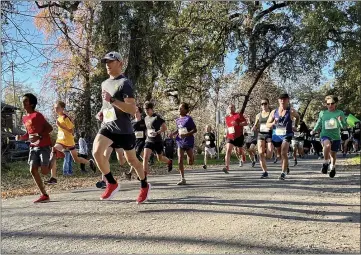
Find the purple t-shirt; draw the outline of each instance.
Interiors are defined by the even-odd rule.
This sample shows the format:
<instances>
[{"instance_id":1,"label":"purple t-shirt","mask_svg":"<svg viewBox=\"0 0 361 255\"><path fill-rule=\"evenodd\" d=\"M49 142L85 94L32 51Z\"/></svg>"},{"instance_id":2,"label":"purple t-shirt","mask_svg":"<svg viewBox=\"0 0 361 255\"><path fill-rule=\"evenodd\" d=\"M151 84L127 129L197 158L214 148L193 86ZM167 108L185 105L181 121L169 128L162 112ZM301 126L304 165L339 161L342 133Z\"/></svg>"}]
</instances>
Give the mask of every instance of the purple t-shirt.
<instances>
[{"instance_id":1,"label":"purple t-shirt","mask_svg":"<svg viewBox=\"0 0 361 255\"><path fill-rule=\"evenodd\" d=\"M178 129L178 134L176 138L176 140L178 147L186 147L193 148L194 146L194 136L188 136L182 139L180 138L180 134L189 132L195 128L196 126L191 116L187 115L186 116L177 118L176 121L177 131Z\"/></svg>"}]
</instances>

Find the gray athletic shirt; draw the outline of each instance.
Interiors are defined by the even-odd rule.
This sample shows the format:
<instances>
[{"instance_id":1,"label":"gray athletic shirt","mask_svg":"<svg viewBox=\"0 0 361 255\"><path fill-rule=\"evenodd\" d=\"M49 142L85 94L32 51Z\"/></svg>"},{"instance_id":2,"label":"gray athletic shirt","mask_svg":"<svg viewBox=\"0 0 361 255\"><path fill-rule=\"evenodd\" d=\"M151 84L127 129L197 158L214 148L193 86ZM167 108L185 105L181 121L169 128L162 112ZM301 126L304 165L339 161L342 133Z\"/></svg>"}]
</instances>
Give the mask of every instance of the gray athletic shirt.
<instances>
[{"instance_id":1,"label":"gray athletic shirt","mask_svg":"<svg viewBox=\"0 0 361 255\"><path fill-rule=\"evenodd\" d=\"M121 110L103 99L102 104L103 120L101 128L106 129L116 134L133 134L133 128L131 122L131 115ZM107 91L111 96L123 103L125 98L134 98L133 87L132 83L123 75L121 75L114 79L110 78L104 81L101 86L103 90Z\"/></svg>"}]
</instances>

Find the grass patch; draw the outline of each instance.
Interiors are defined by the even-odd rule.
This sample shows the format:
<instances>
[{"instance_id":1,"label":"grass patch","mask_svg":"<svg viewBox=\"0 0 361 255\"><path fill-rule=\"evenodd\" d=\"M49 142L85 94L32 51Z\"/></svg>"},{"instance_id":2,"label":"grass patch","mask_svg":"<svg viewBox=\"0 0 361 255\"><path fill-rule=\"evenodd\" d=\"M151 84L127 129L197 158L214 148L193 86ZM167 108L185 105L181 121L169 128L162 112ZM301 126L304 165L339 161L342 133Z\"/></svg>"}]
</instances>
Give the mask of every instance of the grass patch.
<instances>
[{"instance_id":1,"label":"grass patch","mask_svg":"<svg viewBox=\"0 0 361 255\"><path fill-rule=\"evenodd\" d=\"M26 161L17 161L9 163L2 167L1 174L1 195L2 199L27 195L31 195L40 194L35 184L31 175L29 166ZM94 174L89 168L87 173L81 173L79 164L73 163L73 176L63 176L62 171L63 159L59 159L57 162L57 176L58 184L56 185L46 186L46 189L50 194L67 190L89 187L94 187L96 182L100 180L101 174L98 169ZM127 163L121 167L116 159L114 154L110 162L110 167L112 172L117 179L121 181L125 181L124 172L129 170L129 166ZM168 174L166 164L158 162L155 158L155 164L150 167L150 175L157 175ZM185 170L189 169L200 168L203 164L203 155L196 155L194 166L188 166L185 159ZM220 155L220 160L207 158L207 165L210 166L224 165L224 155ZM175 157L173 161L174 169L178 170L178 161ZM236 157L232 155L231 163L237 163L238 161ZM43 180L47 180L50 176L50 174L47 176L43 176ZM133 176L134 180L137 177Z\"/></svg>"},{"instance_id":2,"label":"grass patch","mask_svg":"<svg viewBox=\"0 0 361 255\"><path fill-rule=\"evenodd\" d=\"M360 155L355 156L357 157L350 158L346 160L346 164L349 165L353 166L358 165L358 167L361 163Z\"/></svg>"}]
</instances>

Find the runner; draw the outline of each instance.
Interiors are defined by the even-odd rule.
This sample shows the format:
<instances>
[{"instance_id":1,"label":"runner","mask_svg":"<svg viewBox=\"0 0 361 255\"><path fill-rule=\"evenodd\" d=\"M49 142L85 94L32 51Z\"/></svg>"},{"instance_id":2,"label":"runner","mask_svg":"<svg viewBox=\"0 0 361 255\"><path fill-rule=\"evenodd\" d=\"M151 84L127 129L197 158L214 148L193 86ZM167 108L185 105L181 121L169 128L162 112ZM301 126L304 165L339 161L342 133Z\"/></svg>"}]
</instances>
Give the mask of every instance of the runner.
<instances>
[{"instance_id":1,"label":"runner","mask_svg":"<svg viewBox=\"0 0 361 255\"><path fill-rule=\"evenodd\" d=\"M340 132L341 138L341 150L343 154L344 159L345 158L347 154L348 150L348 146L350 139L350 131L351 131L347 126L342 128L341 129L341 134ZM346 115L345 118L347 118Z\"/></svg>"},{"instance_id":2,"label":"runner","mask_svg":"<svg viewBox=\"0 0 361 255\"><path fill-rule=\"evenodd\" d=\"M361 138L361 131L360 133L361 128L361 124L360 122L356 122L354 127L353 128L353 148L355 153L357 153L359 151L359 147Z\"/></svg>"},{"instance_id":3,"label":"runner","mask_svg":"<svg viewBox=\"0 0 361 255\"><path fill-rule=\"evenodd\" d=\"M206 133L203 135L204 137L203 143L205 144L204 157L204 162L203 169L207 169L207 157L208 155L212 158L216 156L216 152L215 135L211 130L212 130L210 125L206 125Z\"/></svg>"},{"instance_id":4,"label":"runner","mask_svg":"<svg viewBox=\"0 0 361 255\"><path fill-rule=\"evenodd\" d=\"M268 171L266 163L266 158L269 159L272 157L273 150L272 137L272 133L271 129L266 126L266 124L270 114L269 100L266 98L261 99L261 105L262 111L256 115L255 123L253 128L254 132L255 130L259 130L257 140L258 151L260 159L260 164L263 171L261 178L268 178Z\"/></svg>"},{"instance_id":5,"label":"runner","mask_svg":"<svg viewBox=\"0 0 361 255\"><path fill-rule=\"evenodd\" d=\"M141 162L137 158L136 153L134 149L136 140L132 126L130 116L135 114L136 108L132 84L122 73L123 63L121 56L118 52L110 52L105 55L101 62L106 64L107 73L109 74L109 78L102 83L102 101L103 123L93 143L93 155L98 167L105 177L107 181L106 189L99 199L106 200L110 200L119 189L119 185L110 171L109 162L104 154L105 150L113 144L117 145L124 150L125 157L130 166L134 167L140 180L141 187L139 195L137 199L138 204L147 200L151 186L147 182Z\"/></svg>"},{"instance_id":6,"label":"runner","mask_svg":"<svg viewBox=\"0 0 361 255\"><path fill-rule=\"evenodd\" d=\"M179 107L179 113L180 117L176 119L177 130L171 134L172 138L176 134L176 141L178 149L178 162L181 179L176 185L186 185L186 180L184 176L184 152L186 152L187 156L188 165L193 165L194 161L194 154L193 150L194 146L194 136L193 134L197 132L196 126L191 116L188 115L189 111L189 105L186 103L181 103Z\"/></svg>"},{"instance_id":7,"label":"runner","mask_svg":"<svg viewBox=\"0 0 361 255\"><path fill-rule=\"evenodd\" d=\"M223 168L223 172L227 174L229 173L229 169L231 154L234 147L237 147L236 150L238 149L238 153L241 154L241 149L244 143L243 126L247 126L247 122L242 113L236 113L235 110L235 105L231 103L228 107L229 114L225 117L226 126L227 128L226 133L227 142L226 144L225 167Z\"/></svg>"},{"instance_id":8,"label":"runner","mask_svg":"<svg viewBox=\"0 0 361 255\"><path fill-rule=\"evenodd\" d=\"M78 156L75 145L74 137L73 135L74 125L72 121L69 116L65 114L64 109L65 111L65 103L59 100L54 106L54 110L58 116L56 124L58 128L57 140L54 146L53 145L52 153L50 161L51 171L51 176L49 180L44 182L47 184L57 184L56 173L57 169L56 168L56 151L62 152L65 150L69 150L72 156L73 160L77 163L82 163L90 166L90 167L95 173L96 167L94 162L92 159L88 160Z\"/></svg>"},{"instance_id":9,"label":"runner","mask_svg":"<svg viewBox=\"0 0 361 255\"><path fill-rule=\"evenodd\" d=\"M291 143L293 151L294 165L295 167L298 163L297 158L297 151L299 155L302 159L304 156L304 148L305 138L307 134L308 130L308 129L305 123L301 120L299 125L294 133L294 136L292 137L292 141Z\"/></svg>"},{"instance_id":10,"label":"runner","mask_svg":"<svg viewBox=\"0 0 361 255\"><path fill-rule=\"evenodd\" d=\"M251 129L252 123L251 123L244 128L244 132L246 148L248 154L251 161L252 167L254 167L256 163L257 157L256 153L257 137L257 133L253 130L253 126Z\"/></svg>"},{"instance_id":11,"label":"runner","mask_svg":"<svg viewBox=\"0 0 361 255\"><path fill-rule=\"evenodd\" d=\"M273 144L280 152L282 159L282 172L279 178L281 180L285 180L286 174L289 174L289 167L288 156L289 146L292 139L293 133L295 129L292 124L292 119L295 119L295 126L299 126L299 120L300 118L298 114L294 109L289 106L289 94L281 94L278 99L279 107L271 112L267 124L268 129L273 127L272 136L272 140Z\"/></svg>"},{"instance_id":12,"label":"runner","mask_svg":"<svg viewBox=\"0 0 361 255\"><path fill-rule=\"evenodd\" d=\"M322 150L322 145L320 141L321 141L319 134L320 133L313 133L315 134L311 135L312 139L311 141L312 147L315 153L318 157L318 161L319 160L323 159Z\"/></svg>"},{"instance_id":13,"label":"runner","mask_svg":"<svg viewBox=\"0 0 361 255\"><path fill-rule=\"evenodd\" d=\"M149 172L149 159L152 151L156 151L158 161L162 161L168 165L168 172L172 172L172 161L163 155L163 143L162 139L161 134L167 130L167 127L163 118L154 112L154 104L148 101L144 103L144 109L147 115L144 120L146 125L147 131L147 137L145 142L144 151L143 165L146 176Z\"/></svg>"},{"instance_id":14,"label":"runner","mask_svg":"<svg viewBox=\"0 0 361 255\"><path fill-rule=\"evenodd\" d=\"M337 108L338 97L329 95L325 99L327 107L327 110L321 111L317 122L314 128L311 132L312 134L321 129L321 133L320 134L323 147L324 162L321 171L323 174L327 174L329 168L330 170L329 175L332 179L336 175L336 171L335 167L336 161L336 155L338 150L340 146L340 130L347 126L346 119L343 111L335 109ZM330 158L331 160L331 165L330 162Z\"/></svg>"},{"instance_id":15,"label":"runner","mask_svg":"<svg viewBox=\"0 0 361 255\"><path fill-rule=\"evenodd\" d=\"M145 145L146 135L146 127L145 123L144 118L142 118L143 111L141 107L137 107L137 109L134 118L132 122L133 130L136 137L136 142L135 149L137 158L141 161L143 160L143 150ZM132 172L135 170L132 166L129 171L125 174L127 179L131 181Z\"/></svg>"},{"instance_id":16,"label":"runner","mask_svg":"<svg viewBox=\"0 0 361 255\"><path fill-rule=\"evenodd\" d=\"M28 162L30 166L30 171L33 178L37 186L41 193L40 197L32 202L36 203L48 202L50 199L43 185L41 177L38 171L39 167L41 169L41 173L44 175L48 174L50 170L49 165L50 159L51 145L50 134L54 128L50 125L47 121L42 114L36 111L35 110L37 103L37 99L32 93L28 93L23 96L22 100L23 106L27 114L22 119L24 125L26 129L26 134L21 136L17 135L15 138L22 141L30 140L30 148Z\"/></svg>"}]
</instances>

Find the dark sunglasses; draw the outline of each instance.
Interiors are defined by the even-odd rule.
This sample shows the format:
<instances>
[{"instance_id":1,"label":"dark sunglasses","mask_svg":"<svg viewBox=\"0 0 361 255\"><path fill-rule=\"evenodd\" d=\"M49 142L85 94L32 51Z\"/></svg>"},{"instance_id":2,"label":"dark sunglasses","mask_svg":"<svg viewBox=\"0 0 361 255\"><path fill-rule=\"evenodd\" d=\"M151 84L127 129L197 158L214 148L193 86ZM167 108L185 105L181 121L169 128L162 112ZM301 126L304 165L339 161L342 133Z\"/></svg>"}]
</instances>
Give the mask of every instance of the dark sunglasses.
<instances>
[{"instance_id":1,"label":"dark sunglasses","mask_svg":"<svg viewBox=\"0 0 361 255\"><path fill-rule=\"evenodd\" d=\"M261 105L268 105L268 103L261 103Z\"/></svg>"},{"instance_id":2,"label":"dark sunglasses","mask_svg":"<svg viewBox=\"0 0 361 255\"><path fill-rule=\"evenodd\" d=\"M328 106L336 104L334 103L327 103Z\"/></svg>"}]
</instances>

